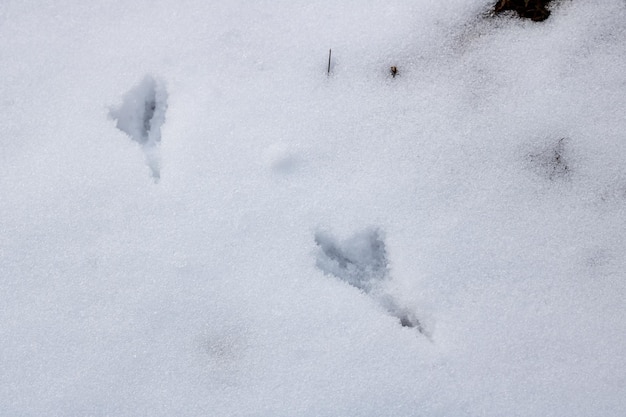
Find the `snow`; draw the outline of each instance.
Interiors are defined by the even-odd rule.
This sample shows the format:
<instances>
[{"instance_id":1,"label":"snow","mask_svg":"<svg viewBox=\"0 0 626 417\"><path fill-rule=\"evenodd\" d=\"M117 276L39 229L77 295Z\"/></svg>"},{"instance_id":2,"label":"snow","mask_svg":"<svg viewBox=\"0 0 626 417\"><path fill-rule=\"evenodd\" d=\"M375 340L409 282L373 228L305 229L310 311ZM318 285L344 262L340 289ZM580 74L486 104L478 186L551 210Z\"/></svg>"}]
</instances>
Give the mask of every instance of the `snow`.
<instances>
[{"instance_id":1,"label":"snow","mask_svg":"<svg viewBox=\"0 0 626 417\"><path fill-rule=\"evenodd\" d=\"M626 6L622 0L555 1L550 18L542 23L486 15L490 0L335 2L153 0L89 2L23 0L0 3L0 179L0 416L339 416L622 416L626 414L626 239L626 118ZM332 48L331 75L327 75L328 49Z\"/></svg>"},{"instance_id":2,"label":"snow","mask_svg":"<svg viewBox=\"0 0 626 417\"><path fill-rule=\"evenodd\" d=\"M142 82L125 95L124 101L120 107L111 110L110 117L116 121L117 128L128 135L135 141L141 144L146 154L146 161L151 170L152 176L157 182L160 177L160 156L158 151L161 138L160 130L165 120L165 113L167 109L167 96L164 85L150 77L146 76Z\"/></svg>"}]
</instances>

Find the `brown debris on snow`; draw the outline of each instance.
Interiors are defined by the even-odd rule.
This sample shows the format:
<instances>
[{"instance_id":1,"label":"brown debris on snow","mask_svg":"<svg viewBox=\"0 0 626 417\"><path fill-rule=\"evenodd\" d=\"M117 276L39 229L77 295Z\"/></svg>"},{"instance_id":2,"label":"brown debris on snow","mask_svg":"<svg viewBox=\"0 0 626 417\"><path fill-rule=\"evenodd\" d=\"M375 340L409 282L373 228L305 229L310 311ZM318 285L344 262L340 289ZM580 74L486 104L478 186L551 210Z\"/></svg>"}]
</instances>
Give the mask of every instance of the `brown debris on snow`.
<instances>
[{"instance_id":1,"label":"brown debris on snow","mask_svg":"<svg viewBox=\"0 0 626 417\"><path fill-rule=\"evenodd\" d=\"M549 17L550 12L546 7L551 0L499 0L494 7L494 13L497 14L509 10L516 11L521 18L529 18L534 21L544 21Z\"/></svg>"}]
</instances>

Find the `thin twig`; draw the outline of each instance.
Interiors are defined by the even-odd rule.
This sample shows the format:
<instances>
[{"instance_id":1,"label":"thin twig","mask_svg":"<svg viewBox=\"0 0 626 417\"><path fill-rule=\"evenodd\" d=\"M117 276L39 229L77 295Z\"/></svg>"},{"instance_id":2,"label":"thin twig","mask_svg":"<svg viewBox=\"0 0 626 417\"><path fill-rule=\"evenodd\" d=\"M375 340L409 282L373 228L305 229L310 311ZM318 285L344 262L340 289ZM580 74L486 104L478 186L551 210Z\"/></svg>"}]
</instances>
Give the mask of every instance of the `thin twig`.
<instances>
[{"instance_id":1,"label":"thin twig","mask_svg":"<svg viewBox=\"0 0 626 417\"><path fill-rule=\"evenodd\" d=\"M332 51L333 50L329 49L328 67L327 71L327 75L330 75L331 61L331 57Z\"/></svg>"}]
</instances>

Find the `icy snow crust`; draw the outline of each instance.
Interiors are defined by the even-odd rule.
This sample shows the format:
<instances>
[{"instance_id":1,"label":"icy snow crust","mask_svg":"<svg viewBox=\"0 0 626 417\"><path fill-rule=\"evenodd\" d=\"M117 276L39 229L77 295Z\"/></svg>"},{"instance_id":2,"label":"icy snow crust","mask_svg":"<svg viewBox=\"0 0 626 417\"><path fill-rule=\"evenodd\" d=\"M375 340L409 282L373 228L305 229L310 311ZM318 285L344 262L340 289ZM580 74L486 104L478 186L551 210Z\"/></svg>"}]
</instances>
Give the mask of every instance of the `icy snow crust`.
<instances>
[{"instance_id":1,"label":"icy snow crust","mask_svg":"<svg viewBox=\"0 0 626 417\"><path fill-rule=\"evenodd\" d=\"M0 4L0 196L0 416L626 416L626 113L626 4L621 0L562 1L545 23L484 17L491 0L355 1L245 1L153 0L91 2L22 0ZM425 331L400 324L398 310L419 320ZM331 76L327 76L328 49L333 49ZM127 100L140 91L138 108Z\"/></svg>"}]
</instances>

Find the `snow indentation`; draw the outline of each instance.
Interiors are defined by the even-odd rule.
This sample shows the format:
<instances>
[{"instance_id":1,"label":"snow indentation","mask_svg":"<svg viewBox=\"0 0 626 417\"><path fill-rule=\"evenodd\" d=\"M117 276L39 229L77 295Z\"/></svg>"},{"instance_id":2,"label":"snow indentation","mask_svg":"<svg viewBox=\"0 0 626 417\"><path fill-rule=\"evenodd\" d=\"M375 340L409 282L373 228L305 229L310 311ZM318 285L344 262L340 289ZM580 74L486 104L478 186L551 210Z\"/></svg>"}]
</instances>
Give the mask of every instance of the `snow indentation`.
<instances>
[{"instance_id":1,"label":"snow indentation","mask_svg":"<svg viewBox=\"0 0 626 417\"><path fill-rule=\"evenodd\" d=\"M387 279L387 256L384 242L378 230L374 229L364 231L356 234L344 242L338 242L326 233L316 233L315 240L320 249L316 265L325 273L333 275L368 294L377 283Z\"/></svg>"},{"instance_id":2,"label":"snow indentation","mask_svg":"<svg viewBox=\"0 0 626 417\"><path fill-rule=\"evenodd\" d=\"M298 158L287 144L278 142L280 143L275 143L265 149L263 154L266 165L275 173L280 174L290 174L297 170L298 162Z\"/></svg>"},{"instance_id":3,"label":"snow indentation","mask_svg":"<svg viewBox=\"0 0 626 417\"><path fill-rule=\"evenodd\" d=\"M537 152L529 155L529 160L534 171L541 176L552 181L563 180L569 180L571 176L570 154L568 145L569 141L567 138L561 138L556 142Z\"/></svg>"},{"instance_id":4,"label":"snow indentation","mask_svg":"<svg viewBox=\"0 0 626 417\"><path fill-rule=\"evenodd\" d=\"M117 128L128 135L134 141L140 144L146 156L146 162L151 171L152 176L157 182L160 177L160 153L158 147L161 141L161 128L165 120L165 115L167 108L167 92L163 83L148 75L136 86L126 93L120 106L111 110L110 117L115 120Z\"/></svg>"},{"instance_id":5,"label":"snow indentation","mask_svg":"<svg viewBox=\"0 0 626 417\"><path fill-rule=\"evenodd\" d=\"M368 228L343 241L338 241L327 233L319 232L315 234L315 241L319 248L317 256L316 265L325 274L333 276L360 290L374 299L390 314L399 319L401 325L405 327L414 327L424 334L422 326L413 312L401 306L393 295L389 293L385 284L390 280L388 262L388 257L383 234L378 228Z\"/></svg>"}]
</instances>

